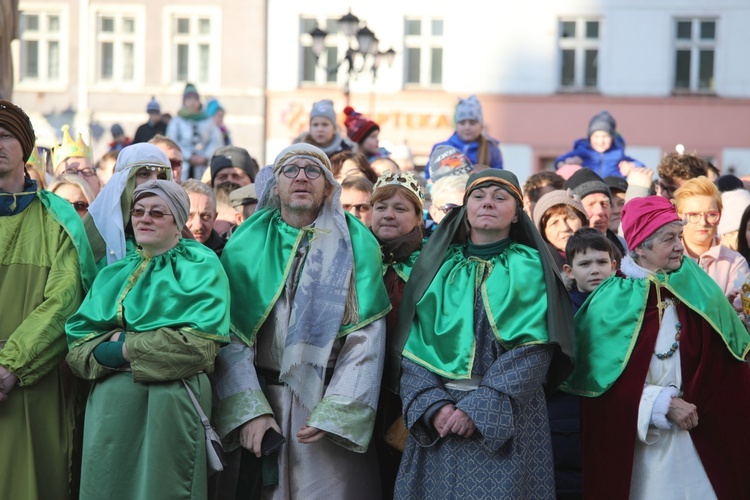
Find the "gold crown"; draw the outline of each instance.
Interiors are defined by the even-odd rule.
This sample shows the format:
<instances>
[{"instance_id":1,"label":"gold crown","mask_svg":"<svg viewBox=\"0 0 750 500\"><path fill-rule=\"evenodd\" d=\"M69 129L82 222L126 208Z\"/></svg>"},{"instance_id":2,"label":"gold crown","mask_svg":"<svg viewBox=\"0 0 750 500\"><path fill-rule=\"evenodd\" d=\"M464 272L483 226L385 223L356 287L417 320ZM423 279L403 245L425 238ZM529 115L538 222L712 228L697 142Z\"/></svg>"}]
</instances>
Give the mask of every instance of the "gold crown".
<instances>
[{"instance_id":1,"label":"gold crown","mask_svg":"<svg viewBox=\"0 0 750 500\"><path fill-rule=\"evenodd\" d=\"M417 198L422 206L424 206L425 200L424 192L416 177L410 172L398 172L386 171L377 180L373 188L373 195L382 187L390 185L395 185L403 187L412 192Z\"/></svg>"},{"instance_id":2,"label":"gold crown","mask_svg":"<svg viewBox=\"0 0 750 500\"><path fill-rule=\"evenodd\" d=\"M69 133L70 125L67 124L62 126L63 138L61 144L57 145L52 148L53 162L53 167L56 169L61 162L68 158L86 158L93 164L93 155L91 149L84 141L79 131L77 141L73 141Z\"/></svg>"},{"instance_id":3,"label":"gold crown","mask_svg":"<svg viewBox=\"0 0 750 500\"><path fill-rule=\"evenodd\" d=\"M39 151L38 147L35 145L28 160L27 159L26 165L31 167L42 173L46 172L46 167L43 156Z\"/></svg>"}]
</instances>

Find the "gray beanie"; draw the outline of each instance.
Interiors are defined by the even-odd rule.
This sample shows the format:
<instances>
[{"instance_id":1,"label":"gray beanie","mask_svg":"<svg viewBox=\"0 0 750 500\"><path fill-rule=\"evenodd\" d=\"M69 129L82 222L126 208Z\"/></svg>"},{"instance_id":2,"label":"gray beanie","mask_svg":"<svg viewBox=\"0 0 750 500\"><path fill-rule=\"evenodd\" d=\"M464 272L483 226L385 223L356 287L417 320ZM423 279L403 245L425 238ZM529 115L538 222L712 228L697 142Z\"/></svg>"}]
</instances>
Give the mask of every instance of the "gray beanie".
<instances>
[{"instance_id":1,"label":"gray beanie","mask_svg":"<svg viewBox=\"0 0 750 500\"><path fill-rule=\"evenodd\" d=\"M542 196L534 207L533 216L534 223L541 235L545 235L544 230L541 226L542 219L546 211L556 206L565 205L570 207L579 212L585 222L588 220L586 211L579 198L570 189L566 190L557 190L549 192Z\"/></svg>"},{"instance_id":2,"label":"gray beanie","mask_svg":"<svg viewBox=\"0 0 750 500\"><path fill-rule=\"evenodd\" d=\"M337 125L337 121L336 114L334 110L334 106L332 100L322 100L314 103L310 115L310 122L316 117L322 117L326 118L331 121L335 128Z\"/></svg>"},{"instance_id":3,"label":"gray beanie","mask_svg":"<svg viewBox=\"0 0 750 500\"><path fill-rule=\"evenodd\" d=\"M590 137L595 131L603 131L613 136L615 136L616 122L612 115L606 111L602 111L593 117L589 122L588 133L587 137Z\"/></svg>"},{"instance_id":4,"label":"gray beanie","mask_svg":"<svg viewBox=\"0 0 750 500\"><path fill-rule=\"evenodd\" d=\"M563 185L564 189L571 189L574 194L581 200L590 194L599 193L606 194L611 200L611 192L608 186L602 178L589 168L584 167L578 170L571 176L567 179Z\"/></svg>"},{"instance_id":5,"label":"gray beanie","mask_svg":"<svg viewBox=\"0 0 750 500\"><path fill-rule=\"evenodd\" d=\"M472 95L465 100L460 98L455 110L455 122L456 124L464 120L475 120L482 124L483 124L483 117L481 105L476 96Z\"/></svg>"}]
</instances>

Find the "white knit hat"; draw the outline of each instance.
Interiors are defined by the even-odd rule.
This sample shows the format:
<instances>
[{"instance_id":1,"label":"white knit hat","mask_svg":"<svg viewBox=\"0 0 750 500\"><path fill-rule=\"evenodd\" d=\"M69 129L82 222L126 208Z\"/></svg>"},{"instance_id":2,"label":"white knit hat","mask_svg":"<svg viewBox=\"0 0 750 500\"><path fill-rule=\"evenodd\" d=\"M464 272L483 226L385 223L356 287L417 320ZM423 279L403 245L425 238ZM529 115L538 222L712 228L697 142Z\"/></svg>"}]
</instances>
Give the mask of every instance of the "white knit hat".
<instances>
[{"instance_id":1,"label":"white knit hat","mask_svg":"<svg viewBox=\"0 0 750 500\"><path fill-rule=\"evenodd\" d=\"M724 234L739 230L742 216L745 210L750 204L750 192L744 189L739 189L722 193L722 203L723 207L721 219L718 226L718 235L720 236Z\"/></svg>"}]
</instances>

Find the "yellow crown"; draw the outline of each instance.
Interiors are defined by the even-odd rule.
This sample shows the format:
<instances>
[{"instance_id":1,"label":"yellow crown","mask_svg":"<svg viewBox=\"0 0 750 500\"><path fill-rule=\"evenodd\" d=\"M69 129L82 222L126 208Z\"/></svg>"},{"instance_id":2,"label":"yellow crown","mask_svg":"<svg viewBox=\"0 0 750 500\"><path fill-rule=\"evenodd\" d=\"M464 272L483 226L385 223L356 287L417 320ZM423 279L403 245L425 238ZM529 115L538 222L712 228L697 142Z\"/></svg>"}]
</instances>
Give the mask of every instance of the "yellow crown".
<instances>
[{"instance_id":1,"label":"yellow crown","mask_svg":"<svg viewBox=\"0 0 750 500\"><path fill-rule=\"evenodd\" d=\"M395 185L403 187L412 192L417 198L422 206L424 206L425 200L424 192L417 178L410 172L398 172L386 171L377 180L373 188L373 195L381 188L388 185Z\"/></svg>"},{"instance_id":2,"label":"yellow crown","mask_svg":"<svg viewBox=\"0 0 750 500\"><path fill-rule=\"evenodd\" d=\"M46 172L46 166L44 161L44 157L40 153L38 147L35 145L28 160L27 159L26 165L31 167L42 173Z\"/></svg>"},{"instance_id":3,"label":"yellow crown","mask_svg":"<svg viewBox=\"0 0 750 500\"><path fill-rule=\"evenodd\" d=\"M68 158L86 158L93 164L93 155L91 149L84 141L79 131L77 141L73 141L69 133L70 125L67 124L62 126L63 138L61 144L54 146L52 150L53 160L53 165L55 169L63 161Z\"/></svg>"}]
</instances>

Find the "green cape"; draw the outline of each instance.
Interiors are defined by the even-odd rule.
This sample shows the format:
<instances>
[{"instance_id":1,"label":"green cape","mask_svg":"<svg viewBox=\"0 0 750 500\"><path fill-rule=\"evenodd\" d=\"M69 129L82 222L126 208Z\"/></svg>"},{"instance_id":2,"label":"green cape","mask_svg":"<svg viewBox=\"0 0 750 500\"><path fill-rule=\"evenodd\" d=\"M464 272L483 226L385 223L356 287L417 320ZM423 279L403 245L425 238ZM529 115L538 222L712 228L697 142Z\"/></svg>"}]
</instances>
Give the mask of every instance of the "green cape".
<instances>
[{"instance_id":1,"label":"green cape","mask_svg":"<svg viewBox=\"0 0 750 500\"><path fill-rule=\"evenodd\" d=\"M305 237L315 238L312 231L294 228L284 222L278 209L261 209L236 229L222 253L222 262L230 280L230 290L233 297L230 314L232 331L248 345L253 345L256 334L270 313L284 288L298 247ZM355 284L358 304L359 320L358 324L340 325L339 337L353 332L384 316L391 307L383 282L381 269L382 261L378 242L369 230L350 214L345 213L353 248Z\"/></svg>"},{"instance_id":2,"label":"green cape","mask_svg":"<svg viewBox=\"0 0 750 500\"><path fill-rule=\"evenodd\" d=\"M497 340L507 350L529 344L549 343L547 324L547 300L542 263L536 250L511 241L510 246L503 252L487 261L464 255L465 245L451 245L442 265L417 305L417 311L403 355L435 373L448 378L457 379L470 378L475 352L474 313L475 294L470 292L479 287L488 319ZM490 274L482 281L486 269Z\"/></svg>"},{"instance_id":3,"label":"green cape","mask_svg":"<svg viewBox=\"0 0 750 500\"><path fill-rule=\"evenodd\" d=\"M134 332L150 331L165 328L184 329L200 337L221 342L229 342L229 291L228 280L215 254L209 249L196 241L183 239L172 250L148 259L140 252L135 252L101 270L98 275L90 292L79 309L66 323L66 329L69 347L72 348L116 329Z\"/></svg>"},{"instance_id":4,"label":"green cape","mask_svg":"<svg viewBox=\"0 0 750 500\"><path fill-rule=\"evenodd\" d=\"M722 339L732 355L739 360L744 360L750 350L750 335L718 286L701 268L690 259L683 257L682 264L678 270L668 274L651 275L648 279L636 279L613 276L600 284L581 307L575 317L577 367L563 386L564 391L583 396L596 397L609 390L625 369L640 332L650 288L653 280L673 294L691 310L701 316Z\"/></svg>"},{"instance_id":5,"label":"green cape","mask_svg":"<svg viewBox=\"0 0 750 500\"><path fill-rule=\"evenodd\" d=\"M64 229L71 239L78 252L78 258L81 276L81 280L84 290L88 291L91 287L97 272L96 266L92 250L90 245L81 219L72 207L70 203L53 193L43 190L37 190L36 195L50 214Z\"/></svg>"}]
</instances>

